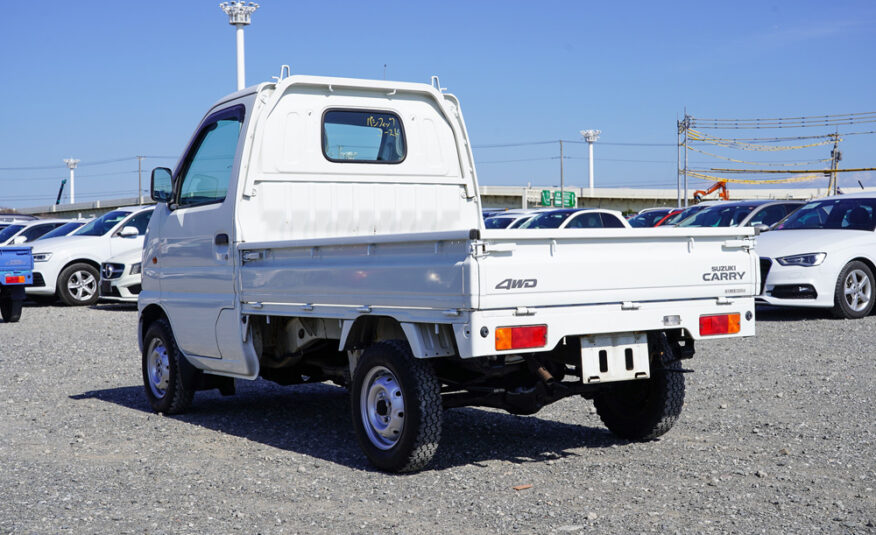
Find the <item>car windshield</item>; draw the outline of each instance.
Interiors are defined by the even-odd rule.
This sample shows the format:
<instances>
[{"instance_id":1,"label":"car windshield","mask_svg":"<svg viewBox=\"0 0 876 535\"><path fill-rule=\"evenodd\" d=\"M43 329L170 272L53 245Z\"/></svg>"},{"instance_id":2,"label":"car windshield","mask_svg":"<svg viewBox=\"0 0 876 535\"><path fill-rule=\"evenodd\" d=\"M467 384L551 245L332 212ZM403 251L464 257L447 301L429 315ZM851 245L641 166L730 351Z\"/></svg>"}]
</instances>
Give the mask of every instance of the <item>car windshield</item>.
<instances>
[{"instance_id":1,"label":"car windshield","mask_svg":"<svg viewBox=\"0 0 876 535\"><path fill-rule=\"evenodd\" d=\"M637 215L629 219L628 222L632 227L652 227L656 222L665 217L668 212L667 210L652 210Z\"/></svg>"},{"instance_id":2,"label":"car windshield","mask_svg":"<svg viewBox=\"0 0 876 535\"><path fill-rule=\"evenodd\" d=\"M490 217L485 220L485 227L488 229L504 229L508 227L514 220L514 218L504 217Z\"/></svg>"},{"instance_id":3,"label":"car windshield","mask_svg":"<svg viewBox=\"0 0 876 535\"><path fill-rule=\"evenodd\" d=\"M5 242L11 238L17 233L24 228L24 225L10 225L0 231L0 243Z\"/></svg>"},{"instance_id":4,"label":"car windshield","mask_svg":"<svg viewBox=\"0 0 876 535\"><path fill-rule=\"evenodd\" d=\"M852 230L873 231L874 227L876 207L876 199L858 198L844 199L840 198L812 202L808 203L776 225L775 230L814 229L845 229Z\"/></svg>"},{"instance_id":5,"label":"car windshield","mask_svg":"<svg viewBox=\"0 0 876 535\"><path fill-rule=\"evenodd\" d=\"M526 216L519 219L508 227L509 229L518 228L519 228L533 217L534 216Z\"/></svg>"},{"instance_id":6,"label":"car windshield","mask_svg":"<svg viewBox=\"0 0 876 535\"><path fill-rule=\"evenodd\" d=\"M702 210L698 213L682 221L677 225L680 227L725 227L738 226L756 206L742 205L727 206L717 205Z\"/></svg>"},{"instance_id":7,"label":"car windshield","mask_svg":"<svg viewBox=\"0 0 876 535\"><path fill-rule=\"evenodd\" d=\"M65 236L71 232L75 229L81 227L84 223L84 221L75 221L66 223L39 237L38 240L45 239L62 236Z\"/></svg>"},{"instance_id":8,"label":"car windshield","mask_svg":"<svg viewBox=\"0 0 876 535\"><path fill-rule=\"evenodd\" d=\"M546 212L548 213L539 214L533 217L518 228L543 229L555 229L560 227L566 219L567 219L575 212Z\"/></svg>"},{"instance_id":9,"label":"car windshield","mask_svg":"<svg viewBox=\"0 0 876 535\"><path fill-rule=\"evenodd\" d=\"M81 236L100 236L105 234L112 230L118 223L131 214L131 212L123 211L112 211L96 219L85 225L79 230L74 233L74 235Z\"/></svg>"}]
</instances>

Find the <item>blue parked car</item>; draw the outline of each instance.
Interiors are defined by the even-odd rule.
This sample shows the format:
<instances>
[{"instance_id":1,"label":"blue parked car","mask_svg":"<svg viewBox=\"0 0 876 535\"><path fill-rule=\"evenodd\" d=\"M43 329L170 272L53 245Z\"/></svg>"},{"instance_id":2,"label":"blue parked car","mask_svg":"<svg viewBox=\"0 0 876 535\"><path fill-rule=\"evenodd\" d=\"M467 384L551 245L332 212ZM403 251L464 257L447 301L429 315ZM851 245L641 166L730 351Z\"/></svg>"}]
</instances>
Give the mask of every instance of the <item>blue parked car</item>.
<instances>
[{"instance_id":1,"label":"blue parked car","mask_svg":"<svg viewBox=\"0 0 876 535\"><path fill-rule=\"evenodd\" d=\"M0 252L0 315L5 322L17 322L20 318L23 302L25 298L25 286L33 284L33 260L31 247L1 247Z\"/></svg>"}]
</instances>

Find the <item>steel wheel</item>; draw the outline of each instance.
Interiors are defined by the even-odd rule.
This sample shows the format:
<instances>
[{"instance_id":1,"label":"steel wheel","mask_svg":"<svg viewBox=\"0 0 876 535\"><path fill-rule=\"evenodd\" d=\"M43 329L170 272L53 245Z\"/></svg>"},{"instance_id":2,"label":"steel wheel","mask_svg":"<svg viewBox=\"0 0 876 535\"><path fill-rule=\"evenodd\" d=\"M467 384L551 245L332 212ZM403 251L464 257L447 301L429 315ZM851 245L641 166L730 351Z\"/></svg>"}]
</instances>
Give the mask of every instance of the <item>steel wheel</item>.
<instances>
[{"instance_id":1,"label":"steel wheel","mask_svg":"<svg viewBox=\"0 0 876 535\"><path fill-rule=\"evenodd\" d=\"M360 402L361 416L365 432L373 445L382 450L387 450L393 447L399 440L404 427L405 407L404 395L397 379L391 371L383 366L379 366L371 369L364 379Z\"/></svg>"},{"instance_id":2,"label":"steel wheel","mask_svg":"<svg viewBox=\"0 0 876 535\"><path fill-rule=\"evenodd\" d=\"M164 397L170 380L170 364L167 349L162 340L158 338L154 338L150 343L147 352L147 360L146 364L148 379L148 385L154 397L160 399Z\"/></svg>"},{"instance_id":3,"label":"steel wheel","mask_svg":"<svg viewBox=\"0 0 876 535\"><path fill-rule=\"evenodd\" d=\"M181 353L175 341L169 323L164 319L155 320L149 327L143 339L142 366L142 374L146 398L154 411L166 414L177 414L185 411L191 405L198 381L199 373L186 359Z\"/></svg>"},{"instance_id":4,"label":"steel wheel","mask_svg":"<svg viewBox=\"0 0 876 535\"><path fill-rule=\"evenodd\" d=\"M413 357L408 342L402 340L387 340L374 343L364 351L357 364L353 375L350 401L354 429L358 442L371 463L381 469L396 472L419 470L428 464L436 452L441 432L443 410L439 383L430 363Z\"/></svg>"},{"instance_id":5,"label":"steel wheel","mask_svg":"<svg viewBox=\"0 0 876 535\"><path fill-rule=\"evenodd\" d=\"M867 273L860 269L853 269L847 275L843 284L844 290L844 298L850 309L856 312L861 312L868 308L872 297L872 284L870 278Z\"/></svg>"}]
</instances>

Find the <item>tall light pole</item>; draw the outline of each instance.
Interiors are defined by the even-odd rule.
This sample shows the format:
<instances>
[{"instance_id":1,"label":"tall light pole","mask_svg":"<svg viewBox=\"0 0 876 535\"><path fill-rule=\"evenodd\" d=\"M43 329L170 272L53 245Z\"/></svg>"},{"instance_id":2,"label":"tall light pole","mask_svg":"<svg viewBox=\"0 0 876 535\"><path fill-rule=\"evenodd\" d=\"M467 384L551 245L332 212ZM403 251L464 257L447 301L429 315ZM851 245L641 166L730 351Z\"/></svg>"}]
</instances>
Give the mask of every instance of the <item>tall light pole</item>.
<instances>
[{"instance_id":1,"label":"tall light pole","mask_svg":"<svg viewBox=\"0 0 876 535\"><path fill-rule=\"evenodd\" d=\"M70 183L70 202L71 204L75 203L75 190L74 175L74 171L80 161L81 160L69 158L63 160L69 169L70 175L69 181Z\"/></svg>"},{"instance_id":2,"label":"tall light pole","mask_svg":"<svg viewBox=\"0 0 876 535\"><path fill-rule=\"evenodd\" d=\"M237 69L237 90L241 90L245 88L245 78L244 31L244 26L251 24L251 14L260 6L253 2L247 3L243 1L220 2L219 7L228 15L230 24L236 27Z\"/></svg>"},{"instance_id":3,"label":"tall light pole","mask_svg":"<svg viewBox=\"0 0 876 535\"><path fill-rule=\"evenodd\" d=\"M599 135L601 134L601 130L582 130L580 133L588 143L589 147L589 185L591 196L594 188L594 173L593 150L593 143L598 140Z\"/></svg>"}]
</instances>

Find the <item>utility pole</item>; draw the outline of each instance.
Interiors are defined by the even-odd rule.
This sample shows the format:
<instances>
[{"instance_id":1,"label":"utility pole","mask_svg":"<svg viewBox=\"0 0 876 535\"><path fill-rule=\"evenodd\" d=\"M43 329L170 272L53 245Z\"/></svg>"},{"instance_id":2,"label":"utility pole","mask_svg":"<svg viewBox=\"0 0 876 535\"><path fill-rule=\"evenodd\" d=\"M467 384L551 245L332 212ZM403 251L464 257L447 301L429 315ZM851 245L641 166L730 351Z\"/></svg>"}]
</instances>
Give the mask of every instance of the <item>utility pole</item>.
<instances>
[{"instance_id":1,"label":"utility pole","mask_svg":"<svg viewBox=\"0 0 876 535\"><path fill-rule=\"evenodd\" d=\"M561 192L560 190L561 208L563 203L564 195L564 170L563 166L564 164L563 159L564 161L563 152L563 141L559 139L560 159L560 186Z\"/></svg>"},{"instance_id":2,"label":"utility pole","mask_svg":"<svg viewBox=\"0 0 876 535\"><path fill-rule=\"evenodd\" d=\"M70 196L70 203L73 204L75 203L75 192L74 171L80 161L79 159L74 159L71 158L62 160L67 166L69 170Z\"/></svg>"},{"instance_id":3,"label":"utility pole","mask_svg":"<svg viewBox=\"0 0 876 535\"><path fill-rule=\"evenodd\" d=\"M229 24L236 27L237 80L237 91L241 90L245 88L245 65L244 42L244 27L251 24L251 14L260 6L253 2L247 3L243 1L220 2L219 6L229 17Z\"/></svg>"},{"instance_id":4,"label":"utility pole","mask_svg":"<svg viewBox=\"0 0 876 535\"><path fill-rule=\"evenodd\" d=\"M829 182L828 195L836 195L838 188L838 175L837 171L839 162L842 156L840 151L838 149L839 135L838 137L838 131L830 136L834 138L834 145L831 154L831 177Z\"/></svg>"},{"instance_id":5,"label":"utility pole","mask_svg":"<svg viewBox=\"0 0 876 535\"><path fill-rule=\"evenodd\" d=\"M684 203L683 205L686 209L688 206L688 149L687 151L688 144L688 132L691 122L691 117L687 114L685 106L684 121L683 119L684 137L684 167L683 172L684 194Z\"/></svg>"},{"instance_id":6,"label":"utility pole","mask_svg":"<svg viewBox=\"0 0 876 535\"><path fill-rule=\"evenodd\" d=\"M143 199L142 190L143 192L142 183L142 162L145 156L137 156L138 162L138 205L143 205Z\"/></svg>"},{"instance_id":7,"label":"utility pole","mask_svg":"<svg viewBox=\"0 0 876 535\"><path fill-rule=\"evenodd\" d=\"M677 174L676 178L677 184L677 208L682 208L681 189L681 167L680 160L681 142L682 122L677 119Z\"/></svg>"}]
</instances>

